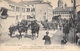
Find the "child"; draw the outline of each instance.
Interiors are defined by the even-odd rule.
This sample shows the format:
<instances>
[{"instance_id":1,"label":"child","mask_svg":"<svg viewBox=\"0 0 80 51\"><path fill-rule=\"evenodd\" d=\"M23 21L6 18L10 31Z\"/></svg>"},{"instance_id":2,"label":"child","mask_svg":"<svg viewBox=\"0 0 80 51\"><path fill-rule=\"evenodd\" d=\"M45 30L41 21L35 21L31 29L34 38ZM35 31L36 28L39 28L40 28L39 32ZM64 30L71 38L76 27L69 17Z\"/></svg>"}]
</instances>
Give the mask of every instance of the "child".
<instances>
[{"instance_id":1,"label":"child","mask_svg":"<svg viewBox=\"0 0 80 51\"><path fill-rule=\"evenodd\" d=\"M61 39L61 44L66 44L67 42L66 38L64 36L62 41Z\"/></svg>"}]
</instances>

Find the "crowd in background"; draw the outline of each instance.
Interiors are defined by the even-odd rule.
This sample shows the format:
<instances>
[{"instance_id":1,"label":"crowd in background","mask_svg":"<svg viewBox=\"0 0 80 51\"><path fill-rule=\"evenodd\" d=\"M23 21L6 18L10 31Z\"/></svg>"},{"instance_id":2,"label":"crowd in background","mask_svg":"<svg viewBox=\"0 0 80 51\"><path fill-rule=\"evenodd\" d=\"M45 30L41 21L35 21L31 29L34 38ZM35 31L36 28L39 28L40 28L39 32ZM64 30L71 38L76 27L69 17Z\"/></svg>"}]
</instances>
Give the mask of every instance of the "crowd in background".
<instances>
[{"instance_id":1,"label":"crowd in background","mask_svg":"<svg viewBox=\"0 0 80 51\"><path fill-rule=\"evenodd\" d=\"M64 33L63 36L63 40L61 42L62 44L66 44L69 40L69 37L68 39L70 31L72 32L72 30L75 34L74 40L78 46L79 44L80 46L80 22L75 22L74 24L73 20L69 19L71 20L67 20L65 18L62 22L62 26L63 32ZM74 31L75 29L75 33ZM60 29L61 29L61 28L60 27Z\"/></svg>"}]
</instances>

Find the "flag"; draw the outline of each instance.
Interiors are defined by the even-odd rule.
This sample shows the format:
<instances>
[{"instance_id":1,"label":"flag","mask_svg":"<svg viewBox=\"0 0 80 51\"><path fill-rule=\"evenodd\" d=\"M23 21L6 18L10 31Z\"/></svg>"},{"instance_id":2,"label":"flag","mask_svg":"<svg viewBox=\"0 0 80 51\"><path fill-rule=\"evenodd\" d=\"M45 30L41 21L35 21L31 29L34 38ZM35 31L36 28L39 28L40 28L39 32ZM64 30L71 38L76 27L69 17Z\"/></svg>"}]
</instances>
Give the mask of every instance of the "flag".
<instances>
[{"instance_id":1,"label":"flag","mask_svg":"<svg viewBox=\"0 0 80 51\"><path fill-rule=\"evenodd\" d=\"M74 0L71 0L71 3L74 3Z\"/></svg>"}]
</instances>

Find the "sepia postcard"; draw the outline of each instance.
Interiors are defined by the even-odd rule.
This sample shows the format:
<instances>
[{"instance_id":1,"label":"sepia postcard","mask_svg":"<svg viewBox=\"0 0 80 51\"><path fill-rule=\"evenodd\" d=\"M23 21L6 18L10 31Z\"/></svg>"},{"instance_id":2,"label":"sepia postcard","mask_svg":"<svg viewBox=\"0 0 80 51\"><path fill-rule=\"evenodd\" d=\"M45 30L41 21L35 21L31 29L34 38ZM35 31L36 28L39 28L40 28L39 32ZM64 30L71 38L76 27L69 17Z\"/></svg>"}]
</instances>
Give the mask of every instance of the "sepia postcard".
<instances>
[{"instance_id":1,"label":"sepia postcard","mask_svg":"<svg viewBox=\"0 0 80 51\"><path fill-rule=\"evenodd\" d=\"M0 0L0 51L80 51L80 0Z\"/></svg>"}]
</instances>

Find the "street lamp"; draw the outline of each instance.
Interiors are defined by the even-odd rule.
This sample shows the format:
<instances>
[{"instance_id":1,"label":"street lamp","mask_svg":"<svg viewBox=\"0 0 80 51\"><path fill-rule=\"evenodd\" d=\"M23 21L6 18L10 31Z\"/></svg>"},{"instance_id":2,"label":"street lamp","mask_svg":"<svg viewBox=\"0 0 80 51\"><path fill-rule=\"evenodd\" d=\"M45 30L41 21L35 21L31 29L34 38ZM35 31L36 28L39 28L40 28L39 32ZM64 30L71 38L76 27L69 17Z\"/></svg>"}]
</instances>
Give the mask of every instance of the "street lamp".
<instances>
[{"instance_id":1,"label":"street lamp","mask_svg":"<svg viewBox=\"0 0 80 51\"><path fill-rule=\"evenodd\" d=\"M73 14L73 10L74 9L70 8L70 13L69 11L70 15L69 18L70 16L70 20L73 24L74 23Z\"/></svg>"}]
</instances>

